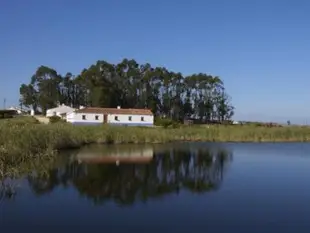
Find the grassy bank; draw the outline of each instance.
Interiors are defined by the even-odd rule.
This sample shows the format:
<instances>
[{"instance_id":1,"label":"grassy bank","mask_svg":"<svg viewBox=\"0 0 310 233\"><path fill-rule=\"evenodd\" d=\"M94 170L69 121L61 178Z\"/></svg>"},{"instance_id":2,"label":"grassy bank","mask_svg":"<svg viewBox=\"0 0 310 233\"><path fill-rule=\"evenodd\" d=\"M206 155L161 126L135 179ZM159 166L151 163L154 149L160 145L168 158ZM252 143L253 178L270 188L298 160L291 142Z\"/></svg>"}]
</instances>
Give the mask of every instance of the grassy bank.
<instances>
[{"instance_id":1,"label":"grassy bank","mask_svg":"<svg viewBox=\"0 0 310 233\"><path fill-rule=\"evenodd\" d=\"M292 141L301 142L310 141L310 128L306 127L285 127L273 128L249 126L210 126L209 128L198 126L185 127L170 129L156 128L98 126L73 126L69 124L60 123L44 125L39 123L34 119L29 117L18 119L4 120L0 121L0 152L2 159L8 155L24 155L31 156L41 154L49 154L55 150L79 147L85 144L94 143L162 143L176 141L208 141L231 142L281 142Z\"/></svg>"}]
</instances>

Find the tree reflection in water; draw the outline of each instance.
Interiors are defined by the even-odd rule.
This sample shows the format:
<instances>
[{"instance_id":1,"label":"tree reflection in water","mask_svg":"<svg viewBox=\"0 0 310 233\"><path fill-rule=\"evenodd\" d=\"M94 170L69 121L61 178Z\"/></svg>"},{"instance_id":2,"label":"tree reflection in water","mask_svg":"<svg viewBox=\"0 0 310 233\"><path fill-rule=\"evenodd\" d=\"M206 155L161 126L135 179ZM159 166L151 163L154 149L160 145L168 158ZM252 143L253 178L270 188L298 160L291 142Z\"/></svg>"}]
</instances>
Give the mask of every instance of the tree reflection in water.
<instances>
[{"instance_id":1,"label":"tree reflection in water","mask_svg":"<svg viewBox=\"0 0 310 233\"><path fill-rule=\"evenodd\" d=\"M183 189L189 190L192 192L204 192L218 189L223 178L223 174L227 166L232 158L232 154L225 150L212 151L206 148L191 149L189 148L175 148L166 150L158 150L154 149L153 159L147 163L129 163L116 166L115 163L110 164L104 163L81 163L76 160L61 167L49 170L48 176L38 176L34 175L28 176L29 184L36 194L39 195L50 192L58 185L71 186L78 190L80 194L90 199L97 204L112 200L120 204L131 204L137 201L146 201L150 198L160 197L167 194L176 193Z\"/></svg>"}]
</instances>

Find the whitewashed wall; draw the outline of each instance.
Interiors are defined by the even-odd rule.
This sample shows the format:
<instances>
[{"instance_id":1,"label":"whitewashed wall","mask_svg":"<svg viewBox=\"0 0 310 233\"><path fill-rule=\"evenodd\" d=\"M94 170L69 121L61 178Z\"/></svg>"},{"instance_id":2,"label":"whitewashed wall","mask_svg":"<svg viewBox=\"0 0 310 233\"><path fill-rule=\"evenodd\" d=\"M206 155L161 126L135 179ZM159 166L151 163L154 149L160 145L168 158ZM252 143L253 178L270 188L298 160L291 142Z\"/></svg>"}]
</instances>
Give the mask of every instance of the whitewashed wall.
<instances>
[{"instance_id":1,"label":"whitewashed wall","mask_svg":"<svg viewBox=\"0 0 310 233\"><path fill-rule=\"evenodd\" d=\"M63 114L67 114L69 113L57 112L47 112L46 117L58 116L59 117L63 118L62 116Z\"/></svg>"},{"instance_id":2,"label":"whitewashed wall","mask_svg":"<svg viewBox=\"0 0 310 233\"><path fill-rule=\"evenodd\" d=\"M154 116L149 115L124 115L113 114L109 114L108 117L108 122L106 123L115 124L122 124L131 125L135 125L140 126L138 125L144 126L142 125L148 126L152 126L154 122ZM142 121L141 122L141 117L144 117L144 120ZM118 118L118 120L115 120L116 115ZM130 122L129 118L131 116L131 120Z\"/></svg>"},{"instance_id":3,"label":"whitewashed wall","mask_svg":"<svg viewBox=\"0 0 310 233\"><path fill-rule=\"evenodd\" d=\"M153 126L154 122L154 116L146 115L136 115L108 114L107 121L108 124L135 126ZM104 121L104 116L103 114L83 113L78 113L72 112L74 113L68 113L66 117L66 121L75 124L102 124ZM84 121L83 119L83 115L85 115L86 119ZM95 116L98 116L98 120L96 120ZM141 117L145 118L143 119L145 120L141 121ZM115 119L116 115L118 118L118 120ZM130 115L131 116L131 120L129 120Z\"/></svg>"},{"instance_id":4,"label":"whitewashed wall","mask_svg":"<svg viewBox=\"0 0 310 233\"><path fill-rule=\"evenodd\" d=\"M68 113L66 117L66 121L75 124L102 124L103 122L103 114L84 113L79 113L71 112L73 113ZM83 119L83 115L85 115L85 120ZM96 120L96 116L98 116L98 120Z\"/></svg>"},{"instance_id":5,"label":"whitewashed wall","mask_svg":"<svg viewBox=\"0 0 310 233\"><path fill-rule=\"evenodd\" d=\"M61 117L62 114L67 114L72 112L76 109L66 106L61 106L56 108L50 109L49 108L46 112L46 117L51 117L56 115L57 116Z\"/></svg>"},{"instance_id":6,"label":"whitewashed wall","mask_svg":"<svg viewBox=\"0 0 310 233\"><path fill-rule=\"evenodd\" d=\"M48 111L47 109L46 116L47 117L51 117L57 115L57 112L51 109L49 109Z\"/></svg>"}]
</instances>

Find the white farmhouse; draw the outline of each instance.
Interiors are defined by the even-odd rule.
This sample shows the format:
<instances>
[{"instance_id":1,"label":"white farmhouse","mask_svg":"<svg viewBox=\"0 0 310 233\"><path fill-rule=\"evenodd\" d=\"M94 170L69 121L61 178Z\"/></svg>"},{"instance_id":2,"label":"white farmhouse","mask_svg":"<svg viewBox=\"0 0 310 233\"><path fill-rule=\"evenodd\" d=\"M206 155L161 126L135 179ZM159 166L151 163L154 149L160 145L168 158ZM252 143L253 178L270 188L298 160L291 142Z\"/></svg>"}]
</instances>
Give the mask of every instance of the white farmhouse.
<instances>
[{"instance_id":1,"label":"white farmhouse","mask_svg":"<svg viewBox=\"0 0 310 233\"><path fill-rule=\"evenodd\" d=\"M148 109L123 109L119 107L115 108L83 108L67 114L67 119L66 117L67 122L74 124L106 124L122 125L135 126L153 126L154 122L154 117L152 112Z\"/></svg>"},{"instance_id":2,"label":"white farmhouse","mask_svg":"<svg viewBox=\"0 0 310 233\"><path fill-rule=\"evenodd\" d=\"M75 109L70 107L63 104L55 108L49 109L46 111L46 117L58 116L62 118L62 119L66 119L66 116L67 114L72 112L76 110Z\"/></svg>"}]
</instances>

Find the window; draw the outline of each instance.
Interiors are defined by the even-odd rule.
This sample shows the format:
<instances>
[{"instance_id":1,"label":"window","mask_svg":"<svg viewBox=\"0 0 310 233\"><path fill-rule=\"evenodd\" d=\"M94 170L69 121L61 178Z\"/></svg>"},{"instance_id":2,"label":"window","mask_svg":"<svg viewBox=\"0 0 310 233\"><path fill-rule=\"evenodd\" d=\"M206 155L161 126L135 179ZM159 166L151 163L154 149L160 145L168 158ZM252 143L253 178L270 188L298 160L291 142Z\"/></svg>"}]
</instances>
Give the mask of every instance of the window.
<instances>
[{"instance_id":1,"label":"window","mask_svg":"<svg viewBox=\"0 0 310 233\"><path fill-rule=\"evenodd\" d=\"M95 120L99 120L99 116L97 114L95 117Z\"/></svg>"},{"instance_id":2,"label":"window","mask_svg":"<svg viewBox=\"0 0 310 233\"><path fill-rule=\"evenodd\" d=\"M141 121L144 121L144 117L141 117Z\"/></svg>"},{"instance_id":3,"label":"window","mask_svg":"<svg viewBox=\"0 0 310 233\"><path fill-rule=\"evenodd\" d=\"M114 119L116 121L118 121L118 116L115 116Z\"/></svg>"},{"instance_id":4,"label":"window","mask_svg":"<svg viewBox=\"0 0 310 233\"><path fill-rule=\"evenodd\" d=\"M129 116L128 119L130 121L132 121L132 116Z\"/></svg>"},{"instance_id":5,"label":"window","mask_svg":"<svg viewBox=\"0 0 310 233\"><path fill-rule=\"evenodd\" d=\"M82 119L85 120L86 120L86 115L82 115Z\"/></svg>"}]
</instances>

